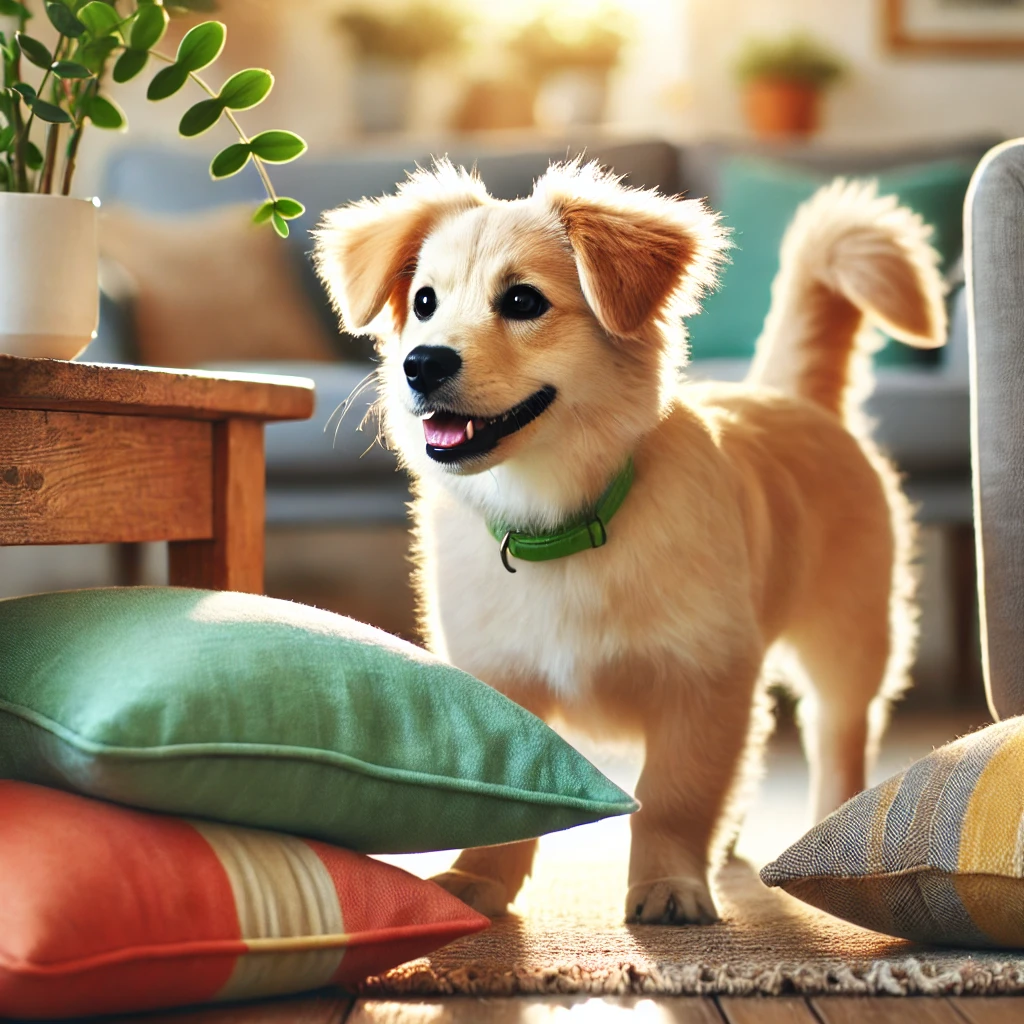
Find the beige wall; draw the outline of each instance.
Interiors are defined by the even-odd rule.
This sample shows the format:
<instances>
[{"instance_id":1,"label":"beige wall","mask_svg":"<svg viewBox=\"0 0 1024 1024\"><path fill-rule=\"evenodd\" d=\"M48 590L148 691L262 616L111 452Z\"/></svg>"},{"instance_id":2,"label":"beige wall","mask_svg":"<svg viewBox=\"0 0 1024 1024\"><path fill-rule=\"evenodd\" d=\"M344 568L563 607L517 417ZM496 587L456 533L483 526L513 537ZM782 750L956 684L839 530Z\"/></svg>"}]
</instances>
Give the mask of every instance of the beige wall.
<instances>
[{"instance_id":1,"label":"beige wall","mask_svg":"<svg viewBox=\"0 0 1024 1024\"><path fill-rule=\"evenodd\" d=\"M824 137L837 141L883 141L992 132L1009 136L1024 135L1024 60L898 58L884 51L881 41L881 0L690 0L690 52L694 102L687 120L692 131L734 134L743 130L739 97L730 73L731 61L742 39L748 34L777 34L795 29L805 29L833 45L852 63L854 74L828 98Z\"/></svg>"}]
</instances>

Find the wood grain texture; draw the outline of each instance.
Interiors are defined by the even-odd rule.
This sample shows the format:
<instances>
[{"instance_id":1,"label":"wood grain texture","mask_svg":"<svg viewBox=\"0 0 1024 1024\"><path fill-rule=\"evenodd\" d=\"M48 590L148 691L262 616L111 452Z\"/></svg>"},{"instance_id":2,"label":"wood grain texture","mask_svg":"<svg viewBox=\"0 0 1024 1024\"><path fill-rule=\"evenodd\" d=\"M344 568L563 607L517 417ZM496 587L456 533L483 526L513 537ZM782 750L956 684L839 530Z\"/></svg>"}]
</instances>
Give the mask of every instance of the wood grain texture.
<instances>
[{"instance_id":1,"label":"wood grain texture","mask_svg":"<svg viewBox=\"0 0 1024 1024\"><path fill-rule=\"evenodd\" d=\"M963 1024L963 1020L949 1002L943 998L924 997L890 998L884 997L822 997L811 1000L811 1004L822 1024Z\"/></svg>"},{"instance_id":2,"label":"wood grain texture","mask_svg":"<svg viewBox=\"0 0 1024 1024\"><path fill-rule=\"evenodd\" d=\"M352 1002L350 998L338 994L326 993L228 1006L178 1010L164 1013L113 1017L96 1020L96 1024L196 1024L343 1024Z\"/></svg>"},{"instance_id":3,"label":"wood grain texture","mask_svg":"<svg viewBox=\"0 0 1024 1024\"><path fill-rule=\"evenodd\" d=\"M234 419L213 425L213 539L172 543L169 549L169 577L171 585L262 594L264 585L265 479L265 462L262 422Z\"/></svg>"},{"instance_id":4,"label":"wood grain texture","mask_svg":"<svg viewBox=\"0 0 1024 1024\"><path fill-rule=\"evenodd\" d=\"M0 545L131 542L212 537L213 531L213 425L189 420L0 409Z\"/></svg>"},{"instance_id":5,"label":"wood grain texture","mask_svg":"<svg viewBox=\"0 0 1024 1024\"><path fill-rule=\"evenodd\" d=\"M439 1000L360 1000L353 1008L345 1024L589 1024L594 1021L603 1024L628 1024L633 1021L649 1024L725 1024L714 1000L688 997L649 999L637 997L596 997L592 998L556 997L489 998L453 997Z\"/></svg>"},{"instance_id":6,"label":"wood grain texture","mask_svg":"<svg viewBox=\"0 0 1024 1024\"><path fill-rule=\"evenodd\" d=\"M728 1024L818 1024L818 1020L805 999L801 997L774 997L758 998L720 997L718 1001L721 1010Z\"/></svg>"},{"instance_id":7,"label":"wood grain texture","mask_svg":"<svg viewBox=\"0 0 1024 1024\"><path fill-rule=\"evenodd\" d=\"M305 378L251 374L228 374L31 359L0 355L0 408L27 408L220 420L232 417L246 417L266 421L310 418L314 403L313 382Z\"/></svg>"},{"instance_id":8,"label":"wood grain texture","mask_svg":"<svg viewBox=\"0 0 1024 1024\"><path fill-rule=\"evenodd\" d=\"M1024 997L1005 996L980 998L962 997L952 998L948 1001L962 1019L961 1024L1020 1024L1024 1019ZM908 1017L905 1024L915 1024L913 1017Z\"/></svg>"}]
</instances>

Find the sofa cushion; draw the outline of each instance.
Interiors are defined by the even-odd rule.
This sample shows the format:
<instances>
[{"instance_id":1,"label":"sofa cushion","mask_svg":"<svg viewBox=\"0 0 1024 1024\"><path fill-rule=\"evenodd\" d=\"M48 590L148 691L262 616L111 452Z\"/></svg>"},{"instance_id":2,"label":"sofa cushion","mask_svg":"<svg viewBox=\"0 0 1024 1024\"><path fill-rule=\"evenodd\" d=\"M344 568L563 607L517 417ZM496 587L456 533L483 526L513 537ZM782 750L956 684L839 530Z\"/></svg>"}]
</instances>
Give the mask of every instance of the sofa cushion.
<instances>
[{"instance_id":1,"label":"sofa cushion","mask_svg":"<svg viewBox=\"0 0 1024 1024\"><path fill-rule=\"evenodd\" d=\"M734 230L731 262L724 268L718 289L705 300L703 311L688 322L694 359L751 355L769 307L771 285L778 269L780 242L799 205L829 180L829 176L758 158L728 157L722 171L721 209L725 225ZM940 253L944 270L950 268L962 250L962 206L974 165L968 161L949 160L884 171L876 176L880 194L893 193L934 227L933 243ZM891 342L875 359L883 363L933 363L937 357Z\"/></svg>"},{"instance_id":2,"label":"sofa cushion","mask_svg":"<svg viewBox=\"0 0 1024 1024\"><path fill-rule=\"evenodd\" d=\"M488 921L434 884L361 854L290 836L140 812L38 786L0 780L0 1016L36 1019L140 1011L200 1002L281 995L332 984L350 986L488 925Z\"/></svg>"},{"instance_id":3,"label":"sofa cushion","mask_svg":"<svg viewBox=\"0 0 1024 1024\"><path fill-rule=\"evenodd\" d=\"M170 588L116 588L48 594L0 601L0 777L57 786L143 808L310 836L365 852L411 852L508 842L631 811L637 804L540 720L490 687L422 650L370 626L314 608L253 595Z\"/></svg>"}]
</instances>

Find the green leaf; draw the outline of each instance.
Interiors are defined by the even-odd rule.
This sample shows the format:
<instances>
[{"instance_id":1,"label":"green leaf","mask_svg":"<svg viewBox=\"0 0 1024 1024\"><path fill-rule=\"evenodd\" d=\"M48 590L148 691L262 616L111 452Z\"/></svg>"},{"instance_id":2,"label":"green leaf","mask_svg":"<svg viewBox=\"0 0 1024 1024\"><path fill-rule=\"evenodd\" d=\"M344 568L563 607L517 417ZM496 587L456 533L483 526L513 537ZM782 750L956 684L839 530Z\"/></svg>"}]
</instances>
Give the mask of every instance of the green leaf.
<instances>
[{"instance_id":1,"label":"green leaf","mask_svg":"<svg viewBox=\"0 0 1024 1024\"><path fill-rule=\"evenodd\" d=\"M34 113L40 120L56 124L67 124L72 123L72 119L66 111L55 105L41 99L37 98L32 102L31 107Z\"/></svg>"},{"instance_id":2,"label":"green leaf","mask_svg":"<svg viewBox=\"0 0 1024 1024\"><path fill-rule=\"evenodd\" d=\"M26 59L36 66L47 70L53 62L53 56L44 44L24 33L19 31L15 37Z\"/></svg>"},{"instance_id":3,"label":"green leaf","mask_svg":"<svg viewBox=\"0 0 1024 1024\"><path fill-rule=\"evenodd\" d=\"M56 76L63 79L81 79L93 77L90 69L78 63L70 61L56 61L50 68Z\"/></svg>"},{"instance_id":4,"label":"green leaf","mask_svg":"<svg viewBox=\"0 0 1024 1024\"><path fill-rule=\"evenodd\" d=\"M94 39L99 39L118 32L121 20L115 9L101 0L92 0L77 12L77 17L86 27Z\"/></svg>"},{"instance_id":5,"label":"green leaf","mask_svg":"<svg viewBox=\"0 0 1024 1024\"><path fill-rule=\"evenodd\" d=\"M121 130L125 128L127 123L124 113L115 103L106 97L97 95L90 99L84 109L84 115L89 118L97 128L112 130Z\"/></svg>"},{"instance_id":6,"label":"green leaf","mask_svg":"<svg viewBox=\"0 0 1024 1024\"><path fill-rule=\"evenodd\" d=\"M222 52L226 39L226 27L222 22L211 21L202 23L192 28L183 38L177 52L176 63L193 72L198 71L212 64Z\"/></svg>"},{"instance_id":7,"label":"green leaf","mask_svg":"<svg viewBox=\"0 0 1024 1024\"><path fill-rule=\"evenodd\" d=\"M282 238L288 238L290 233L290 229L288 224L284 218L279 214L274 212L271 219L276 233Z\"/></svg>"},{"instance_id":8,"label":"green leaf","mask_svg":"<svg viewBox=\"0 0 1024 1024\"><path fill-rule=\"evenodd\" d=\"M285 219L293 219L302 215L305 211L304 205L294 199L287 197L279 197L274 204L274 208L275 212Z\"/></svg>"},{"instance_id":9,"label":"green leaf","mask_svg":"<svg viewBox=\"0 0 1024 1024\"><path fill-rule=\"evenodd\" d=\"M0 151L6 151L11 145L14 139L14 128L8 125L0 129Z\"/></svg>"},{"instance_id":10,"label":"green leaf","mask_svg":"<svg viewBox=\"0 0 1024 1024\"><path fill-rule=\"evenodd\" d=\"M0 162L0 190L9 190L11 183L11 172L6 162Z\"/></svg>"},{"instance_id":11,"label":"green leaf","mask_svg":"<svg viewBox=\"0 0 1024 1024\"><path fill-rule=\"evenodd\" d=\"M238 173L246 166L252 154L247 144L237 143L229 146L216 155L210 166L210 174L213 179L223 179Z\"/></svg>"},{"instance_id":12,"label":"green leaf","mask_svg":"<svg viewBox=\"0 0 1024 1024\"><path fill-rule=\"evenodd\" d=\"M306 151L307 145L302 138L291 132L279 130L269 130L261 133L251 140L252 152L261 159L270 163L286 163L296 159Z\"/></svg>"},{"instance_id":13,"label":"green leaf","mask_svg":"<svg viewBox=\"0 0 1024 1024\"><path fill-rule=\"evenodd\" d=\"M134 78L143 70L148 61L148 52L144 50L128 49L123 52L114 65L113 74L114 81L118 83L124 83Z\"/></svg>"},{"instance_id":14,"label":"green leaf","mask_svg":"<svg viewBox=\"0 0 1024 1024\"><path fill-rule=\"evenodd\" d=\"M44 160L42 151L33 142L28 142L25 151L25 157L26 165L30 170L37 171L42 167Z\"/></svg>"},{"instance_id":15,"label":"green leaf","mask_svg":"<svg viewBox=\"0 0 1024 1024\"><path fill-rule=\"evenodd\" d=\"M152 101L157 101L165 99L177 93L188 80L188 69L178 64L174 64L164 68L155 75L150 84L147 91L147 98Z\"/></svg>"},{"instance_id":16,"label":"green leaf","mask_svg":"<svg viewBox=\"0 0 1024 1024\"><path fill-rule=\"evenodd\" d=\"M0 16L24 18L30 17L30 13L24 5L14 0L0 0Z\"/></svg>"},{"instance_id":17,"label":"green leaf","mask_svg":"<svg viewBox=\"0 0 1024 1024\"><path fill-rule=\"evenodd\" d=\"M129 39L129 44L132 49L143 51L148 51L158 43L166 31L168 16L162 6L148 5L140 7L131 28Z\"/></svg>"},{"instance_id":18,"label":"green leaf","mask_svg":"<svg viewBox=\"0 0 1024 1024\"><path fill-rule=\"evenodd\" d=\"M19 82L12 86L12 89L20 95L30 107L37 95L34 88L27 83Z\"/></svg>"},{"instance_id":19,"label":"green leaf","mask_svg":"<svg viewBox=\"0 0 1024 1024\"><path fill-rule=\"evenodd\" d=\"M254 213L252 219L254 224L263 224L270 220L274 213L274 201L268 199L259 206Z\"/></svg>"},{"instance_id":20,"label":"green leaf","mask_svg":"<svg viewBox=\"0 0 1024 1024\"><path fill-rule=\"evenodd\" d=\"M248 69L237 73L229 78L220 91L219 98L226 107L233 110L245 110L256 106L264 100L273 87L274 77L270 72L263 69Z\"/></svg>"},{"instance_id":21,"label":"green leaf","mask_svg":"<svg viewBox=\"0 0 1024 1024\"><path fill-rule=\"evenodd\" d=\"M179 124L179 133L186 137L193 137L203 133L213 127L221 116L224 108L220 100L216 99L209 99L195 104L186 111Z\"/></svg>"},{"instance_id":22,"label":"green leaf","mask_svg":"<svg viewBox=\"0 0 1024 1024\"><path fill-rule=\"evenodd\" d=\"M86 42L79 47L75 54L76 59L95 73L99 73L104 63L109 57L113 51L120 43L119 39L113 36L107 36L94 41Z\"/></svg>"},{"instance_id":23,"label":"green leaf","mask_svg":"<svg viewBox=\"0 0 1024 1024\"><path fill-rule=\"evenodd\" d=\"M45 8L49 20L61 35L71 38L77 38L86 32L86 27L63 2L47 2Z\"/></svg>"}]
</instances>

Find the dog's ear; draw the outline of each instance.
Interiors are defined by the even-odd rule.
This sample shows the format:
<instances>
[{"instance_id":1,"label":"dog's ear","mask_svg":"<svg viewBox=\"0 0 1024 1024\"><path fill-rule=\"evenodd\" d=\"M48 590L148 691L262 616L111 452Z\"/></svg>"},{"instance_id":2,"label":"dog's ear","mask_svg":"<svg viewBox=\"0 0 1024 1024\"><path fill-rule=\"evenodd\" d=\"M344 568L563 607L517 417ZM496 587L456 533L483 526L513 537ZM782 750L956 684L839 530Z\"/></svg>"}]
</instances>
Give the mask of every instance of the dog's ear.
<instances>
[{"instance_id":1,"label":"dog's ear","mask_svg":"<svg viewBox=\"0 0 1024 1024\"><path fill-rule=\"evenodd\" d=\"M423 239L444 216L473 208L490 200L480 179L445 160L437 162L430 170L417 170L393 195L364 200L326 212L315 232L315 266L346 329L354 334L365 330L391 299L399 327L411 277Z\"/></svg>"},{"instance_id":2,"label":"dog's ear","mask_svg":"<svg viewBox=\"0 0 1024 1024\"><path fill-rule=\"evenodd\" d=\"M533 196L548 204L560 219L574 254L584 295L605 329L616 336L635 337L651 322L693 312L701 295L715 283L717 270L726 248L725 232L700 200L673 199L652 191L628 188L593 162L585 164L576 161L552 166L536 184Z\"/></svg>"}]
</instances>

